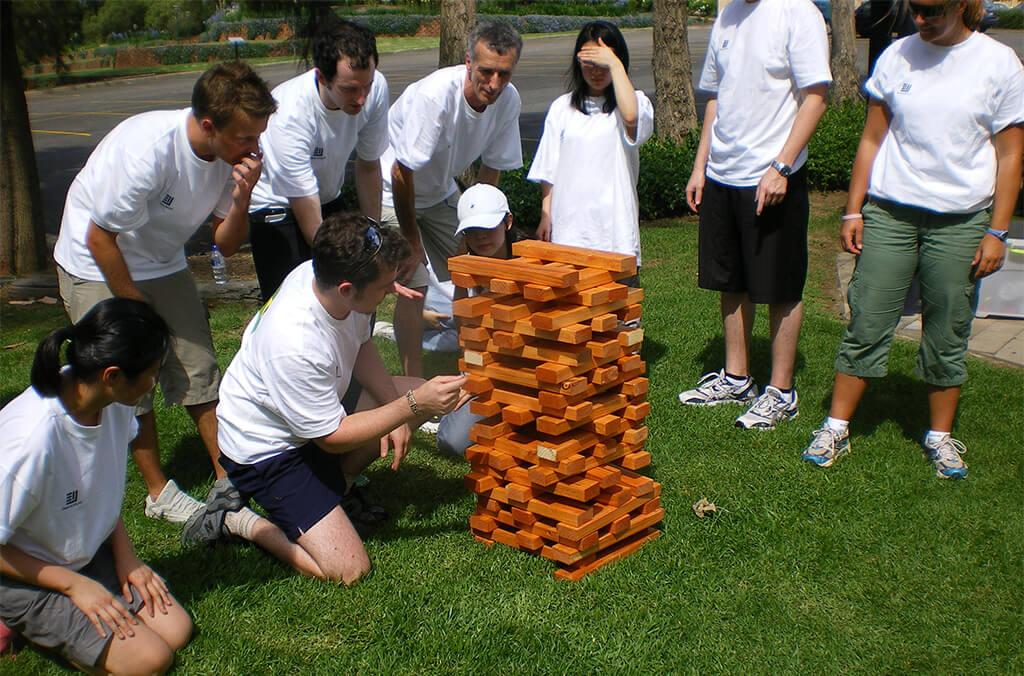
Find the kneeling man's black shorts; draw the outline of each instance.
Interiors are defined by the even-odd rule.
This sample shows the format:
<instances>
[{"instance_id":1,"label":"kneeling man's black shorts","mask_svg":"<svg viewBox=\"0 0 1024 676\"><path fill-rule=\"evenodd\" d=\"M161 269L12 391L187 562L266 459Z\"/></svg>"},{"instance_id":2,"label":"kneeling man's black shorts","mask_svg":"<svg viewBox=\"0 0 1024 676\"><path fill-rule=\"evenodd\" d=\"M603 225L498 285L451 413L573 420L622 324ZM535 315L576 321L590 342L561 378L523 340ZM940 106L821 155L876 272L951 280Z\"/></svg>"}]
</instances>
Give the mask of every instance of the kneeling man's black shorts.
<instances>
[{"instance_id":1,"label":"kneeling man's black shorts","mask_svg":"<svg viewBox=\"0 0 1024 676\"><path fill-rule=\"evenodd\" d=\"M789 176L786 196L781 203L764 208L760 216L756 215L756 187L731 187L707 178L703 192L699 225L699 288L723 292L746 292L752 302L762 304L790 303L801 301L808 267L807 232L809 208L805 167Z\"/></svg>"}]
</instances>

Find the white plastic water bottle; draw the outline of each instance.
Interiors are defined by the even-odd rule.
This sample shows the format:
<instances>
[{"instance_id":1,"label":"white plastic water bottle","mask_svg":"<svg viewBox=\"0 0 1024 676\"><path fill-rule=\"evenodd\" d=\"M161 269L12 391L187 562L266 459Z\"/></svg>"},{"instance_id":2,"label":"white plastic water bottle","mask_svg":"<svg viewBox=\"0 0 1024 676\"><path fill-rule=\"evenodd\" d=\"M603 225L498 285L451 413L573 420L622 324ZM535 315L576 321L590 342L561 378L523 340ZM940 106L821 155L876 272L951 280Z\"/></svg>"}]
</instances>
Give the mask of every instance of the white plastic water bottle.
<instances>
[{"instance_id":1,"label":"white plastic water bottle","mask_svg":"<svg viewBox=\"0 0 1024 676\"><path fill-rule=\"evenodd\" d=\"M210 253L210 259L213 279L216 284L221 285L227 284L229 277L225 258L218 248L216 244L214 244Z\"/></svg>"}]
</instances>

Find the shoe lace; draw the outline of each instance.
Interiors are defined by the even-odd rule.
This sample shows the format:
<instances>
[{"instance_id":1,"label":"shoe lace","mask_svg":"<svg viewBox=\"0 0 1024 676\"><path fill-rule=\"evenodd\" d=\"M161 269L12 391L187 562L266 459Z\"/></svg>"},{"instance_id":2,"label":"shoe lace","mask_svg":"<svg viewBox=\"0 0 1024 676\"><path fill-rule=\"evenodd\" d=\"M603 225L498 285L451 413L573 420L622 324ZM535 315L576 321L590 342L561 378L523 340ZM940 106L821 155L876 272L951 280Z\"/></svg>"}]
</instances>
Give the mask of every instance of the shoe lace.
<instances>
[{"instance_id":1,"label":"shoe lace","mask_svg":"<svg viewBox=\"0 0 1024 676\"><path fill-rule=\"evenodd\" d=\"M699 381L697 391L713 394L715 395L728 392L730 388L730 384L722 372L716 372L707 374Z\"/></svg>"},{"instance_id":2,"label":"shoe lace","mask_svg":"<svg viewBox=\"0 0 1024 676\"><path fill-rule=\"evenodd\" d=\"M948 435L944 440L934 447L935 456L944 463L957 465L961 463L962 461L960 456L966 454L967 450L964 443Z\"/></svg>"},{"instance_id":3,"label":"shoe lace","mask_svg":"<svg viewBox=\"0 0 1024 676\"><path fill-rule=\"evenodd\" d=\"M836 448L837 434L826 424L814 431L810 450L817 455L830 456L834 454Z\"/></svg>"},{"instance_id":4,"label":"shoe lace","mask_svg":"<svg viewBox=\"0 0 1024 676\"><path fill-rule=\"evenodd\" d=\"M773 391L766 391L760 396L759 396L751 408L751 412L760 415L767 415L783 408L785 404L781 398Z\"/></svg>"}]
</instances>

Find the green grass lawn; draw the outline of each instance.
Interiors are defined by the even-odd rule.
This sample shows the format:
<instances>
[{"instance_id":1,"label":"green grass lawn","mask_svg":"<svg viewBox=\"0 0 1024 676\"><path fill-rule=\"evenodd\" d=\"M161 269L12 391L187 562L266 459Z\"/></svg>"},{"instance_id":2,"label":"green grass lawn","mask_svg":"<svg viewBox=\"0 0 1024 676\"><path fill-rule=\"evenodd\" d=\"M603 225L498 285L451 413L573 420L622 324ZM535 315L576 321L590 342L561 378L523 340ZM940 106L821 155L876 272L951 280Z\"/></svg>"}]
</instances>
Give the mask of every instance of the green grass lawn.
<instances>
[{"instance_id":1,"label":"green grass lawn","mask_svg":"<svg viewBox=\"0 0 1024 676\"><path fill-rule=\"evenodd\" d=\"M738 409L693 410L678 405L676 394L723 361L716 296L696 289L696 233L691 220L659 223L643 229L646 356L651 380L651 475L663 484L664 537L575 584L554 580L552 563L499 546L489 549L472 540L466 524L475 502L462 486L463 464L433 455L429 437L418 437L415 450L397 474L384 467L370 469L370 491L396 518L366 544L376 569L351 590L301 578L249 545L182 551L177 527L142 516L142 481L129 469L125 522L142 558L161 572L195 619L196 635L177 660L178 673L483 673L826 672L893 672L916 671L1014 673L1022 672L1022 508L1021 446L1024 439L1024 373L972 359L956 433L969 447L970 478L963 482L938 481L915 441L926 424L925 386L912 375L916 344L896 342L889 377L871 389L853 425L853 454L827 472L800 463L800 451L825 412L842 325L832 311L833 219L814 220L814 266L797 373L803 415L773 433L743 432L731 426ZM0 352L0 401L7 401L25 386L34 343L62 319L55 307L4 308L2 345L26 343ZM183 411L159 408L161 443L169 473L196 496L204 495L211 481L209 463ZM226 366L252 306L218 305L211 311L218 350ZM29 648L0 661L0 673L54 673L59 667ZM768 348L765 317L760 316L754 343L754 376L767 378ZM717 517L698 520L690 506L703 496L719 505ZM395 352L385 344L385 356L394 367Z\"/></svg>"}]
</instances>

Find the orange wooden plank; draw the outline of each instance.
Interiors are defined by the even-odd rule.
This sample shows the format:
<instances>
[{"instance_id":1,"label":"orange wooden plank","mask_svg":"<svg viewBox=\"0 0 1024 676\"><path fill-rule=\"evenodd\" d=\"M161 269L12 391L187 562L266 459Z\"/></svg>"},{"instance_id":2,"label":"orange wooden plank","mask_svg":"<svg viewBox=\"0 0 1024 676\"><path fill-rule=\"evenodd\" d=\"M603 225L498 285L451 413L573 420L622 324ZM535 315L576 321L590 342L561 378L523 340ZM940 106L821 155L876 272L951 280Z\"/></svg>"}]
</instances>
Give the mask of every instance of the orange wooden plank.
<instances>
[{"instance_id":1,"label":"orange wooden plank","mask_svg":"<svg viewBox=\"0 0 1024 676\"><path fill-rule=\"evenodd\" d=\"M559 262L624 273L635 274L636 266L636 260L634 256L600 251L579 247L575 247L536 240L523 240L512 244L513 254L517 256L526 256L541 260Z\"/></svg>"},{"instance_id":2,"label":"orange wooden plank","mask_svg":"<svg viewBox=\"0 0 1024 676\"><path fill-rule=\"evenodd\" d=\"M508 454L495 450L488 452L487 462L490 467L500 472L505 472L511 468L515 467L519 464L514 457Z\"/></svg>"},{"instance_id":3,"label":"orange wooden plank","mask_svg":"<svg viewBox=\"0 0 1024 676\"><path fill-rule=\"evenodd\" d=\"M555 269L514 259L504 260L467 254L448 258L449 271L471 274L475 277L483 276L544 285L560 288L571 286L579 281L579 273L571 268Z\"/></svg>"},{"instance_id":4,"label":"orange wooden plank","mask_svg":"<svg viewBox=\"0 0 1024 676\"><path fill-rule=\"evenodd\" d=\"M463 359L469 364L480 367L483 367L496 361L494 355L488 352L465 349L463 352Z\"/></svg>"},{"instance_id":5,"label":"orange wooden plank","mask_svg":"<svg viewBox=\"0 0 1024 676\"><path fill-rule=\"evenodd\" d=\"M470 516L470 527L475 531L483 533L491 533L497 526L495 519L486 515L475 515Z\"/></svg>"},{"instance_id":6,"label":"orange wooden plank","mask_svg":"<svg viewBox=\"0 0 1024 676\"><path fill-rule=\"evenodd\" d=\"M514 333L502 331L495 331L490 337L494 344L501 348L510 349L514 349L519 348L525 345L525 340L522 335Z\"/></svg>"},{"instance_id":7,"label":"orange wooden plank","mask_svg":"<svg viewBox=\"0 0 1024 676\"><path fill-rule=\"evenodd\" d=\"M500 485L494 477L476 472L471 472L464 476L464 484L469 491L479 494L487 493Z\"/></svg>"},{"instance_id":8,"label":"orange wooden plank","mask_svg":"<svg viewBox=\"0 0 1024 676\"><path fill-rule=\"evenodd\" d=\"M459 330L459 335L460 339L478 342L482 341L486 342L490 336L488 330L483 327L479 327L461 326Z\"/></svg>"},{"instance_id":9,"label":"orange wooden plank","mask_svg":"<svg viewBox=\"0 0 1024 676\"><path fill-rule=\"evenodd\" d=\"M631 421L641 421L649 415L651 408L650 402L642 402L640 403L627 405L622 416Z\"/></svg>"},{"instance_id":10,"label":"orange wooden plank","mask_svg":"<svg viewBox=\"0 0 1024 676\"><path fill-rule=\"evenodd\" d=\"M559 569L555 571L556 578L572 581L577 581L589 573L603 566L623 558L634 552L647 543L661 536L661 531L655 530L642 531L632 538L623 541L606 550L592 562L565 569Z\"/></svg>"},{"instance_id":11,"label":"orange wooden plank","mask_svg":"<svg viewBox=\"0 0 1024 676\"><path fill-rule=\"evenodd\" d=\"M469 393L478 395L486 393L493 389L493 385L489 379L480 375L469 375L462 389Z\"/></svg>"},{"instance_id":12,"label":"orange wooden plank","mask_svg":"<svg viewBox=\"0 0 1024 676\"><path fill-rule=\"evenodd\" d=\"M489 287L490 291L502 294L513 294L520 295L522 292L522 285L518 282L511 280L493 278L490 280Z\"/></svg>"},{"instance_id":13,"label":"orange wooden plank","mask_svg":"<svg viewBox=\"0 0 1024 676\"><path fill-rule=\"evenodd\" d=\"M501 404L497 401L493 400L482 401L474 399L469 402L470 410L473 414L488 417L492 417L501 413Z\"/></svg>"},{"instance_id":14,"label":"orange wooden plank","mask_svg":"<svg viewBox=\"0 0 1024 676\"><path fill-rule=\"evenodd\" d=\"M594 520L595 511L593 507L588 505L578 506L560 498L543 498L535 497L527 504L527 509L537 515L559 522L559 527L566 525L573 529L578 528L589 522Z\"/></svg>"},{"instance_id":15,"label":"orange wooden plank","mask_svg":"<svg viewBox=\"0 0 1024 676\"><path fill-rule=\"evenodd\" d=\"M631 470L638 470L650 465L652 460L651 454L646 451L640 451L628 454L622 458L621 463L622 467Z\"/></svg>"},{"instance_id":16,"label":"orange wooden plank","mask_svg":"<svg viewBox=\"0 0 1024 676\"><path fill-rule=\"evenodd\" d=\"M570 366L592 366L594 362L590 350L585 346L567 346L563 344L541 341L523 345L517 348L502 347L495 341L490 341L487 349L492 352L547 363L552 363Z\"/></svg>"},{"instance_id":17,"label":"orange wooden plank","mask_svg":"<svg viewBox=\"0 0 1024 676\"><path fill-rule=\"evenodd\" d=\"M501 411L502 420L514 426L519 426L526 425L534 421L536 415L527 408L511 405L506 405Z\"/></svg>"},{"instance_id":18,"label":"orange wooden plank","mask_svg":"<svg viewBox=\"0 0 1024 676\"><path fill-rule=\"evenodd\" d=\"M495 303L496 296L484 294L486 295L471 296L453 301L452 310L454 317L467 318L480 317L487 313L488 309Z\"/></svg>"},{"instance_id":19,"label":"orange wooden plank","mask_svg":"<svg viewBox=\"0 0 1024 676\"><path fill-rule=\"evenodd\" d=\"M626 346L634 346L642 343L644 335L644 330L640 328L623 331L618 334L618 339L621 345Z\"/></svg>"},{"instance_id":20,"label":"orange wooden plank","mask_svg":"<svg viewBox=\"0 0 1024 676\"><path fill-rule=\"evenodd\" d=\"M594 332L606 332L615 329L619 323L618 315L609 313L600 315L591 319L590 326Z\"/></svg>"},{"instance_id":21,"label":"orange wooden plank","mask_svg":"<svg viewBox=\"0 0 1024 676\"><path fill-rule=\"evenodd\" d=\"M549 332L532 326L529 319L521 319L514 322L501 322L486 314L480 320L483 326L492 330L509 332L536 338L564 343L575 344L583 343L591 339L593 332L589 325L579 324L572 324Z\"/></svg>"}]
</instances>

